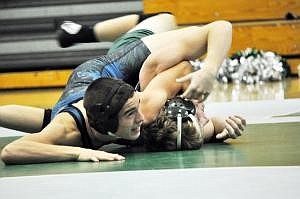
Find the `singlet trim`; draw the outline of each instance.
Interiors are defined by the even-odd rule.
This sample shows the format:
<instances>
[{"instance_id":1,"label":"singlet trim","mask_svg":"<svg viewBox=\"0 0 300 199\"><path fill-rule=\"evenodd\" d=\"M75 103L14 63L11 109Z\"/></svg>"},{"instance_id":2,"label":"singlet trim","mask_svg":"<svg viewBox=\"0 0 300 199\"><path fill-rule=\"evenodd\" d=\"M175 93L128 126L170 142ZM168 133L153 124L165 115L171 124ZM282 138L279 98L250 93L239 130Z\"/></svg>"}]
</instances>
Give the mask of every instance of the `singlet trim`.
<instances>
[{"instance_id":1,"label":"singlet trim","mask_svg":"<svg viewBox=\"0 0 300 199\"><path fill-rule=\"evenodd\" d=\"M80 132L81 136L82 143L84 148L93 148L94 150L94 147L88 134L84 117L80 110L76 107L71 104L59 111L59 113L63 112L67 112L68 113L72 116L75 121L78 128Z\"/></svg>"}]
</instances>

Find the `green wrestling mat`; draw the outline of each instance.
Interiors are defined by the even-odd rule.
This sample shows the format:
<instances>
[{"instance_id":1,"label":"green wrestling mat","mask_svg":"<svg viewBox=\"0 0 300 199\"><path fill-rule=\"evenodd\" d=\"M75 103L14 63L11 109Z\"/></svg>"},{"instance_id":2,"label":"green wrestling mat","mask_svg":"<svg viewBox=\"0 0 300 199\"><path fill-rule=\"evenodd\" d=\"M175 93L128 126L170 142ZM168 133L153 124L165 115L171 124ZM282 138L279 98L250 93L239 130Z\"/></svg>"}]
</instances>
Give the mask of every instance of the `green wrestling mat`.
<instances>
[{"instance_id":1,"label":"green wrestling mat","mask_svg":"<svg viewBox=\"0 0 300 199\"><path fill-rule=\"evenodd\" d=\"M292 122L294 123L264 124L258 124L248 125L244 135L235 140L229 140L225 143L205 144L201 150L189 151L163 152L150 153L148 152L143 152L138 149L130 149L113 146L109 148L112 151L118 151L126 157L126 161L93 163L89 162L75 162L49 163L25 165L11 165L7 166L0 160L0 177L25 176L32 176L54 174L87 173L92 172L126 171L147 170L172 169L193 168L228 167L276 166L295 166L300 165L300 122ZM1 137L0 141L1 150L5 144L17 138L15 137Z\"/></svg>"}]
</instances>

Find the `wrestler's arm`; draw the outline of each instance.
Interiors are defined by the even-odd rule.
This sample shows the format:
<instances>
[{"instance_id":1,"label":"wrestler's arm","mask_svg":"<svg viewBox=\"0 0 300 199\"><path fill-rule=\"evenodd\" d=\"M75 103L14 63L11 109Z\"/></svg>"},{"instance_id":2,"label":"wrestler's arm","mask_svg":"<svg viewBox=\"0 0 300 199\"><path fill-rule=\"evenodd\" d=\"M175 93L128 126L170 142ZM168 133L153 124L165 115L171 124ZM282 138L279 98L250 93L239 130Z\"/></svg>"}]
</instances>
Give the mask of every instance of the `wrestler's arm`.
<instances>
[{"instance_id":1,"label":"wrestler's arm","mask_svg":"<svg viewBox=\"0 0 300 199\"><path fill-rule=\"evenodd\" d=\"M153 121L156 117L167 100L168 99L174 97L180 90L184 90L188 85L188 83L176 83L175 80L177 77L190 73L192 70L192 65L188 62L181 62L181 63L167 70L162 72L157 75L149 82L147 86L142 84L141 85L142 88L146 88L141 93L142 100L141 101L140 109L144 116L145 123Z\"/></svg>"},{"instance_id":2,"label":"wrestler's arm","mask_svg":"<svg viewBox=\"0 0 300 199\"><path fill-rule=\"evenodd\" d=\"M181 63L167 70L160 73L151 80L147 86L143 85L141 87L146 87L142 94L143 99L141 102L141 111L144 116L145 123L149 123L155 119L167 100L168 99L174 97L180 90L184 90L190 85L186 83L175 83L174 81L178 76L183 75L189 74L192 72L192 68L189 62L181 62ZM204 141L208 142L220 140L221 141L231 138L235 139L242 134L245 129L246 124L246 120L239 116L230 116L226 118L212 117L204 126Z\"/></svg>"},{"instance_id":3,"label":"wrestler's arm","mask_svg":"<svg viewBox=\"0 0 300 199\"><path fill-rule=\"evenodd\" d=\"M206 142L210 142L223 141L229 138L235 139L243 134L244 131L246 126L246 120L240 116L239 116L233 115L235 116L230 116L226 118L217 117L213 117L209 119L209 120L204 126L204 141Z\"/></svg>"},{"instance_id":4,"label":"wrestler's arm","mask_svg":"<svg viewBox=\"0 0 300 199\"><path fill-rule=\"evenodd\" d=\"M144 116L145 123L149 123L153 121L157 116L159 112L164 105L167 99L174 97L182 88L183 92L190 84L175 83L174 81L177 77L181 75L185 75L191 73L192 69L191 65L187 62L182 62L174 67L160 73L151 80L142 93L142 99L140 109ZM234 139L241 135L245 129L246 124L246 120L239 116L230 116L226 118L212 117L204 126L204 141L207 142L218 141L222 141L230 138Z\"/></svg>"},{"instance_id":5,"label":"wrestler's arm","mask_svg":"<svg viewBox=\"0 0 300 199\"><path fill-rule=\"evenodd\" d=\"M145 61L140 72L146 71L150 71L148 78L142 81L150 81L154 75L171 67L184 60L190 60L198 58L206 53L203 70L199 70L180 78L180 82L192 80L184 95L188 98L203 100L200 95L204 92L210 92L212 89L214 80L220 66L227 55L231 45L232 36L232 28L230 23L225 21L216 21L201 27L194 26L164 33L157 35L150 36L144 39L146 43L155 44L151 46L154 50L155 49Z\"/></svg>"},{"instance_id":6,"label":"wrestler's arm","mask_svg":"<svg viewBox=\"0 0 300 199\"><path fill-rule=\"evenodd\" d=\"M35 134L30 134L23 137L11 143L4 147L1 153L1 159L7 164L21 164L36 163L49 162L72 161L92 161L97 162L101 160L120 160L125 158L116 154L112 154L101 151L93 150L89 149L81 148L81 139L80 134L76 126L74 121L70 115L66 113L59 113L51 122L51 123L40 132Z\"/></svg>"}]
</instances>

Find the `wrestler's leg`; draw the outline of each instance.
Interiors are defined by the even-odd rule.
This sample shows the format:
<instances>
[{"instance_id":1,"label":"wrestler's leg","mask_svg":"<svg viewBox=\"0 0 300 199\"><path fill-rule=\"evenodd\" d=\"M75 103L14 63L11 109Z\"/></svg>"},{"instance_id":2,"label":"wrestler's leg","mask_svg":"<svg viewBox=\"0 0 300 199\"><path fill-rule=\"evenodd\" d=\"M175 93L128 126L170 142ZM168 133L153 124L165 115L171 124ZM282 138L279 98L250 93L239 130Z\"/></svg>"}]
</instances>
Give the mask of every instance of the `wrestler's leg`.
<instances>
[{"instance_id":1,"label":"wrestler's leg","mask_svg":"<svg viewBox=\"0 0 300 199\"><path fill-rule=\"evenodd\" d=\"M154 13L152 14L133 14L115 18L103 21L97 23L93 26L88 26L75 23L70 21L66 21L61 24L57 31L57 39L61 47L67 47L71 46L76 43L83 43L98 42L113 41L119 37L123 34L127 32L141 22L160 13Z\"/></svg>"},{"instance_id":2,"label":"wrestler's leg","mask_svg":"<svg viewBox=\"0 0 300 199\"><path fill-rule=\"evenodd\" d=\"M103 21L96 24L92 28L95 35L97 41L113 41L117 38L121 36L123 34L127 32L137 24L139 20L139 15L135 14L131 14L133 15L129 15L116 18Z\"/></svg>"},{"instance_id":3,"label":"wrestler's leg","mask_svg":"<svg viewBox=\"0 0 300 199\"><path fill-rule=\"evenodd\" d=\"M57 40L60 46L64 48L71 46L77 43L86 43L102 41L114 41L118 37L133 27L138 23L139 16L137 14L129 15L99 22L92 26L83 25L70 21L64 21L57 30Z\"/></svg>"},{"instance_id":4,"label":"wrestler's leg","mask_svg":"<svg viewBox=\"0 0 300 199\"><path fill-rule=\"evenodd\" d=\"M154 32L163 32L168 31L175 28L176 24L175 17L171 13L163 12L162 13L144 14L134 14L116 18L100 22L94 25L93 28L97 41L113 41L119 37L126 32L131 31L138 29L148 29Z\"/></svg>"},{"instance_id":5,"label":"wrestler's leg","mask_svg":"<svg viewBox=\"0 0 300 199\"><path fill-rule=\"evenodd\" d=\"M4 106L0 106L0 126L7 128L8 128L25 132L33 133L38 132L43 128L43 125L45 113L45 109L27 106L17 105L2 105ZM48 120L50 119L49 117Z\"/></svg>"},{"instance_id":6,"label":"wrestler's leg","mask_svg":"<svg viewBox=\"0 0 300 199\"><path fill-rule=\"evenodd\" d=\"M136 26L129 30L129 32L131 32L140 29L145 29L150 30L155 33L159 33L166 32L172 30L177 29L177 25L175 16L170 13L159 13L144 20L137 24Z\"/></svg>"}]
</instances>

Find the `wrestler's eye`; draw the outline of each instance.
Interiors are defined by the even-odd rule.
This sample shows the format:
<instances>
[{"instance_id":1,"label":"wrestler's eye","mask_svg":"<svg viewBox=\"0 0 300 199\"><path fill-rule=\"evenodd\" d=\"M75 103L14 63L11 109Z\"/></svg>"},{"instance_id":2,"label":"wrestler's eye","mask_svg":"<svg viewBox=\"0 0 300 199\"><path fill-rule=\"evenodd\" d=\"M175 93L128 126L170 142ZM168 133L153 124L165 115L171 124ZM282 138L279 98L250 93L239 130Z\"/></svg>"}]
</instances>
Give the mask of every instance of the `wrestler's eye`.
<instances>
[{"instance_id":1,"label":"wrestler's eye","mask_svg":"<svg viewBox=\"0 0 300 199\"><path fill-rule=\"evenodd\" d=\"M135 111L137 110L130 112L128 116L134 116L135 115L137 111Z\"/></svg>"},{"instance_id":2,"label":"wrestler's eye","mask_svg":"<svg viewBox=\"0 0 300 199\"><path fill-rule=\"evenodd\" d=\"M129 117L130 117L134 115L135 115L135 114L137 111L137 109L129 109L131 110L127 111L125 115Z\"/></svg>"}]
</instances>

